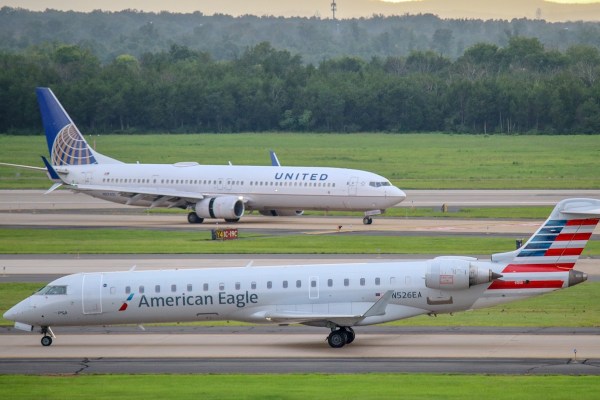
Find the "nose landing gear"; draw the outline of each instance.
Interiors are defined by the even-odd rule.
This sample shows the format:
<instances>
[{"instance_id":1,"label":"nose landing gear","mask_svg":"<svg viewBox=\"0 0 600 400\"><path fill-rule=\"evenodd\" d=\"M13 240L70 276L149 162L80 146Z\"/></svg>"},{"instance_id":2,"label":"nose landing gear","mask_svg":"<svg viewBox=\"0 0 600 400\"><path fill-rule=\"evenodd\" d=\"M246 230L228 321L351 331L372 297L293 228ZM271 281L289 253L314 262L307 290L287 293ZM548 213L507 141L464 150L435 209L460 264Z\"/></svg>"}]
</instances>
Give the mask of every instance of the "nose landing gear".
<instances>
[{"instance_id":1,"label":"nose landing gear","mask_svg":"<svg viewBox=\"0 0 600 400\"><path fill-rule=\"evenodd\" d=\"M54 337L55 338L56 337L52 331L50 327L45 326L41 328L41 332L43 336L41 340L41 342L42 346L46 347L51 345Z\"/></svg>"}]
</instances>

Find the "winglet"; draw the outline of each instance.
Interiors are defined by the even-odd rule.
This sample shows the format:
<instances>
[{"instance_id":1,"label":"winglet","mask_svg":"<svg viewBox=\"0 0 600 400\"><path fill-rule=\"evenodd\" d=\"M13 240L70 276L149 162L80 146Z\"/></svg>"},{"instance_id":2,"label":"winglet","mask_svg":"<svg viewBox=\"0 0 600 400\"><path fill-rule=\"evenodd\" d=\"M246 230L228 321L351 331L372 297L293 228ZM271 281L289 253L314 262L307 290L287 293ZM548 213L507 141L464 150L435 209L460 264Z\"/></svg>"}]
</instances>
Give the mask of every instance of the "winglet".
<instances>
[{"instance_id":1,"label":"winglet","mask_svg":"<svg viewBox=\"0 0 600 400\"><path fill-rule=\"evenodd\" d=\"M273 150L269 150L271 161L272 166L281 166L281 165L276 154Z\"/></svg>"}]
</instances>

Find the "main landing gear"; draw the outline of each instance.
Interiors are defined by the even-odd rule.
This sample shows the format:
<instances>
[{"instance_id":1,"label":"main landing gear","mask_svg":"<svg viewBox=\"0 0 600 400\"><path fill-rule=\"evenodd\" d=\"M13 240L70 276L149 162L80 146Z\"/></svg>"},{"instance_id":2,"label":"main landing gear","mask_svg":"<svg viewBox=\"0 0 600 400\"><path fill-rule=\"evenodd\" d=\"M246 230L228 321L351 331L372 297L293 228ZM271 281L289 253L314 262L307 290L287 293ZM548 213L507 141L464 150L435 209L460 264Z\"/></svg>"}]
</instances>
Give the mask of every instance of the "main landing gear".
<instances>
[{"instance_id":1,"label":"main landing gear","mask_svg":"<svg viewBox=\"0 0 600 400\"><path fill-rule=\"evenodd\" d=\"M189 212L187 218L189 223L192 224L197 224L195 223L201 224L204 220L205 219L200 217L194 212Z\"/></svg>"},{"instance_id":2,"label":"main landing gear","mask_svg":"<svg viewBox=\"0 0 600 400\"><path fill-rule=\"evenodd\" d=\"M41 340L41 342L42 346L46 347L51 345L53 340L54 337L55 339L55 336L50 328L51 327L42 327L41 330L42 335L44 335Z\"/></svg>"},{"instance_id":3,"label":"main landing gear","mask_svg":"<svg viewBox=\"0 0 600 400\"><path fill-rule=\"evenodd\" d=\"M351 344L355 339L355 335L354 330L350 327L341 327L336 329L332 329L331 333L328 336L327 340L329 345L333 348L340 348L347 344Z\"/></svg>"},{"instance_id":4,"label":"main landing gear","mask_svg":"<svg viewBox=\"0 0 600 400\"><path fill-rule=\"evenodd\" d=\"M368 225L372 224L373 220L371 216L365 216L363 219L363 224Z\"/></svg>"}]
</instances>

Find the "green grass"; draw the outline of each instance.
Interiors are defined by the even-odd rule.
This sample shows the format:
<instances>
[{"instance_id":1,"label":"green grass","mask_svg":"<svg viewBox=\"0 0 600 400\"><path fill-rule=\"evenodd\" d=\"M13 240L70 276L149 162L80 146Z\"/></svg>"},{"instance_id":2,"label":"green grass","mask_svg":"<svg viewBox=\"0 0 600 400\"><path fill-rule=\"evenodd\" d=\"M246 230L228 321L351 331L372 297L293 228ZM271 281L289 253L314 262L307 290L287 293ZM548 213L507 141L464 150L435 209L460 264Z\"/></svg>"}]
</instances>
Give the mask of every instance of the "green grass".
<instances>
[{"instance_id":1,"label":"green grass","mask_svg":"<svg viewBox=\"0 0 600 400\"><path fill-rule=\"evenodd\" d=\"M487 327L501 326L508 327L600 327L600 282L586 282L570 288L519 301L493 307L450 315L442 314L435 317L421 316L393 322L385 324L391 326L464 326ZM0 315L15 304L24 299L42 287L45 283L0 283ZM185 323L181 325L224 326L249 325L244 323L222 321L222 322ZM11 326L12 322L0 318L0 326Z\"/></svg>"},{"instance_id":2,"label":"green grass","mask_svg":"<svg viewBox=\"0 0 600 400\"><path fill-rule=\"evenodd\" d=\"M72 376L30 376L8 375L0 376L0 384L3 392L16 399L111 399L120 398L168 399L311 399L372 399L393 398L416 399L540 399L544 400L561 399L580 399L593 398L600 390L600 378L592 376L505 376L434 374L391 374L371 373L367 374L275 374L245 375L237 374L215 375L98 375Z\"/></svg>"},{"instance_id":3,"label":"green grass","mask_svg":"<svg viewBox=\"0 0 600 400\"><path fill-rule=\"evenodd\" d=\"M268 150L275 149L283 165L326 166L364 169L383 175L403 189L432 189L453 188L476 189L595 189L600 187L600 177L596 172L600 164L600 141L593 135L537 136L422 134L330 134L251 133L245 134L134 135L107 135L85 138L103 154L126 162L157 163L170 163L178 161L195 161L205 164L226 164L230 161L238 165L269 165ZM0 136L0 162L43 166L39 156L49 153L42 133L32 136ZM13 188L47 188L49 184L44 174L0 166L0 189Z\"/></svg>"},{"instance_id":4,"label":"green grass","mask_svg":"<svg viewBox=\"0 0 600 400\"><path fill-rule=\"evenodd\" d=\"M147 254L316 254L441 254L486 255L513 250L515 245L514 238L483 237L450 235L446 236L393 236L347 235L343 233L304 235L285 235L271 236L240 233L239 239L227 241L212 241L210 231L161 231L130 229L71 229L0 229L0 254ZM600 256L600 242L590 240L582 256Z\"/></svg>"}]
</instances>

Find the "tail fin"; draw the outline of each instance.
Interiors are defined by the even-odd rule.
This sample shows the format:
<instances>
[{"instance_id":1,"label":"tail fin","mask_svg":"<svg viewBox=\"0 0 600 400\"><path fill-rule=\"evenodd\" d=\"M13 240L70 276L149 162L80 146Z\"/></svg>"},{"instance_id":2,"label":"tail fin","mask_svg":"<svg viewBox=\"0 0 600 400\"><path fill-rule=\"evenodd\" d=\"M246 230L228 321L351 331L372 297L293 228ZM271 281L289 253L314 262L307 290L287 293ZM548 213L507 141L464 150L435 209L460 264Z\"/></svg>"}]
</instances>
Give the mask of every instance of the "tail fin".
<instances>
[{"instance_id":1,"label":"tail fin","mask_svg":"<svg viewBox=\"0 0 600 400\"><path fill-rule=\"evenodd\" d=\"M492 256L492 261L503 261L509 263L502 272L546 272L571 270L578 259L600 219L600 200L592 199L567 199L558 203L547 220L521 248L513 252L496 254Z\"/></svg>"},{"instance_id":2,"label":"tail fin","mask_svg":"<svg viewBox=\"0 0 600 400\"><path fill-rule=\"evenodd\" d=\"M55 166L68 165L82 165L97 164L101 162L108 163L120 162L104 156L94 151L88 144L78 129L60 103L50 88L36 88L36 92L46 136L50 157L51 164Z\"/></svg>"}]
</instances>

